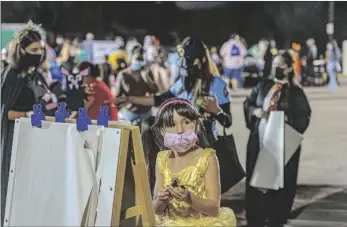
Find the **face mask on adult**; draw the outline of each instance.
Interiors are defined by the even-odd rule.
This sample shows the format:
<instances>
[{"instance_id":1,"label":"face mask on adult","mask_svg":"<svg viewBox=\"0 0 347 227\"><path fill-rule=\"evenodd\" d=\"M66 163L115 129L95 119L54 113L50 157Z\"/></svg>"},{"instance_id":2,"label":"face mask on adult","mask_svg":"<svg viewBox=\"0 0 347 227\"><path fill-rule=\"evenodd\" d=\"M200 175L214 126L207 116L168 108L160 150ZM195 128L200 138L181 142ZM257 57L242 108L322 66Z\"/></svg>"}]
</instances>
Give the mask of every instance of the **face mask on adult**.
<instances>
[{"instance_id":1,"label":"face mask on adult","mask_svg":"<svg viewBox=\"0 0 347 227\"><path fill-rule=\"evenodd\" d=\"M145 62L143 61L133 60L131 64L131 66L132 70L137 71L139 71L143 69L145 65Z\"/></svg>"},{"instance_id":2,"label":"face mask on adult","mask_svg":"<svg viewBox=\"0 0 347 227\"><path fill-rule=\"evenodd\" d=\"M189 131L181 134L171 133L165 133L164 140L164 146L171 149L176 152L180 153L184 153L194 145L198 139L197 135L193 129Z\"/></svg>"},{"instance_id":3,"label":"face mask on adult","mask_svg":"<svg viewBox=\"0 0 347 227\"><path fill-rule=\"evenodd\" d=\"M42 62L43 57L42 54L31 54L26 52L21 58L20 63L21 67L26 70L30 68L31 67L38 67Z\"/></svg>"},{"instance_id":4,"label":"face mask on adult","mask_svg":"<svg viewBox=\"0 0 347 227\"><path fill-rule=\"evenodd\" d=\"M275 78L278 80L284 80L286 78L286 74L284 73L284 69L279 67L276 67L272 68L272 74L274 77Z\"/></svg>"}]
</instances>

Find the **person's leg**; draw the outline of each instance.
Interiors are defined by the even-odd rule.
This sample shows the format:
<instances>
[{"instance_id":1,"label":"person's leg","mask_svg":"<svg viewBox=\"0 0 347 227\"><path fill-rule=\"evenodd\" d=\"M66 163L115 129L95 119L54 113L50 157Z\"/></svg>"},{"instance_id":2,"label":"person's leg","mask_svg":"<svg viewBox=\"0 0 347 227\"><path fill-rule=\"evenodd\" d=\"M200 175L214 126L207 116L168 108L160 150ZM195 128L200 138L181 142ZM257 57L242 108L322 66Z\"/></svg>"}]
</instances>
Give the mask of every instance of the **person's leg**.
<instances>
[{"instance_id":1,"label":"person's leg","mask_svg":"<svg viewBox=\"0 0 347 227\"><path fill-rule=\"evenodd\" d=\"M328 63L327 66L327 71L329 79L328 89L331 91L332 91L336 90L337 86L336 78L336 74L334 66L334 64L330 63Z\"/></svg>"},{"instance_id":2,"label":"person's leg","mask_svg":"<svg viewBox=\"0 0 347 227\"><path fill-rule=\"evenodd\" d=\"M244 68L242 67L238 69L235 69L235 79L236 79L238 84L238 88L243 88L244 81L243 76L243 72Z\"/></svg>"},{"instance_id":3,"label":"person's leg","mask_svg":"<svg viewBox=\"0 0 347 227\"><path fill-rule=\"evenodd\" d=\"M232 88L233 90L238 89L238 85L237 74L237 70L235 69L229 69L230 71L230 78L232 86Z\"/></svg>"},{"instance_id":4,"label":"person's leg","mask_svg":"<svg viewBox=\"0 0 347 227\"><path fill-rule=\"evenodd\" d=\"M246 183L246 212L247 226L252 227L265 227L266 215L264 208L264 203L267 203L264 199L265 196L262 192Z\"/></svg>"},{"instance_id":5,"label":"person's leg","mask_svg":"<svg viewBox=\"0 0 347 227\"><path fill-rule=\"evenodd\" d=\"M226 68L225 67L223 71L224 73L224 77L228 79L228 84L232 86L232 88L235 88L233 84L232 83L232 69Z\"/></svg>"},{"instance_id":6,"label":"person's leg","mask_svg":"<svg viewBox=\"0 0 347 227\"><path fill-rule=\"evenodd\" d=\"M300 153L300 148L294 154L290 160L285 167L284 174L284 188L277 190L273 190L269 191L268 195L268 201L266 210L268 218L268 227L275 227L282 226L287 223L288 219L290 218L292 206L294 201L297 185L297 179L299 163Z\"/></svg>"}]
</instances>

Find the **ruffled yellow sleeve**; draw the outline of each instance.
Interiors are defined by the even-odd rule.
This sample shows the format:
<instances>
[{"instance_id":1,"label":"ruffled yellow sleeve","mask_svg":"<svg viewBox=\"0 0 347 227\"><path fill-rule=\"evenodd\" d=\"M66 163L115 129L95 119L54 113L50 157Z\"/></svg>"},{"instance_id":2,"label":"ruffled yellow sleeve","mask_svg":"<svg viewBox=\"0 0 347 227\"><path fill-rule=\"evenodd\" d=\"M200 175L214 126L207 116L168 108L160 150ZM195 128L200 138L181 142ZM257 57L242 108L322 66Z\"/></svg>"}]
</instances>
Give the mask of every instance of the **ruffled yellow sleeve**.
<instances>
[{"instance_id":1,"label":"ruffled yellow sleeve","mask_svg":"<svg viewBox=\"0 0 347 227\"><path fill-rule=\"evenodd\" d=\"M201 157L199 161L197 166L200 173L200 174L204 176L206 172L209 162L211 155L215 152L214 150L210 148L206 148L201 156Z\"/></svg>"}]
</instances>

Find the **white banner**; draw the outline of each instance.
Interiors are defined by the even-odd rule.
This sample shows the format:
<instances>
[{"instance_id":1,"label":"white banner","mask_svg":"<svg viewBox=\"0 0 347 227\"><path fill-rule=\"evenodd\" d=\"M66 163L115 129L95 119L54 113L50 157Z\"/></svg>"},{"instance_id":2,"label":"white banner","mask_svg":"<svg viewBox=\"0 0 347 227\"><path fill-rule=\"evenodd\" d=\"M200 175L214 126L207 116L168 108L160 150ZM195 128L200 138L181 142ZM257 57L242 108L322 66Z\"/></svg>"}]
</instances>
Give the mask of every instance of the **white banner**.
<instances>
[{"instance_id":1,"label":"white banner","mask_svg":"<svg viewBox=\"0 0 347 227\"><path fill-rule=\"evenodd\" d=\"M96 64L100 64L104 62L105 56L105 55L109 55L115 53L119 48L118 44L116 42L112 41L93 41L92 44L92 49L91 47L93 63Z\"/></svg>"}]
</instances>

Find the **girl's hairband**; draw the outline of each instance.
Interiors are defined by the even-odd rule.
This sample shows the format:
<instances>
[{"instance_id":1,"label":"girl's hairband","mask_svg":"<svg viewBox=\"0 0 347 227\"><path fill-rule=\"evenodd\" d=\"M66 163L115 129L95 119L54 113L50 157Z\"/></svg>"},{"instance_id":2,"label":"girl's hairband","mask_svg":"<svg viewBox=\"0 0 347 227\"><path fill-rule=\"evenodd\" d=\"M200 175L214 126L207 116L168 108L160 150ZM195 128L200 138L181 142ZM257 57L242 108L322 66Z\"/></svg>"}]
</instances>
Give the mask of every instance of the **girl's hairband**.
<instances>
[{"instance_id":1,"label":"girl's hairband","mask_svg":"<svg viewBox=\"0 0 347 227\"><path fill-rule=\"evenodd\" d=\"M174 99L170 101L169 101L165 104L163 105L159 111L159 113L163 113L161 112L168 106L172 104L178 103L182 104L186 104L192 107L193 107L194 111L195 109L189 101L185 100L178 99Z\"/></svg>"}]
</instances>

